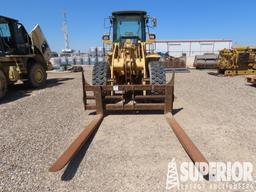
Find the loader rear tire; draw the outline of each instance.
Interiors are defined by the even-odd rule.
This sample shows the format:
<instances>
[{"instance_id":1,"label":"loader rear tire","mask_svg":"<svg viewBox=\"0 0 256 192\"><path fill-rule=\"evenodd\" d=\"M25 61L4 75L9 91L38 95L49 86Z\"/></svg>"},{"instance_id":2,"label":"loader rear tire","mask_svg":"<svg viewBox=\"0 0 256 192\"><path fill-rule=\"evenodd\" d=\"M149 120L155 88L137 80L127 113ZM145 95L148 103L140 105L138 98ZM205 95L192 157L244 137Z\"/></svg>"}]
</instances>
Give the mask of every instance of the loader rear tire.
<instances>
[{"instance_id":1,"label":"loader rear tire","mask_svg":"<svg viewBox=\"0 0 256 192\"><path fill-rule=\"evenodd\" d=\"M5 75L1 69L0 71L0 99L2 99L5 95L7 91L7 79Z\"/></svg>"},{"instance_id":2,"label":"loader rear tire","mask_svg":"<svg viewBox=\"0 0 256 192\"><path fill-rule=\"evenodd\" d=\"M29 68L28 81L30 87L34 88L38 88L44 86L46 84L47 76L46 70L44 68L41 64L36 63L34 64Z\"/></svg>"},{"instance_id":3,"label":"loader rear tire","mask_svg":"<svg viewBox=\"0 0 256 192\"><path fill-rule=\"evenodd\" d=\"M106 85L107 83L108 66L109 65L105 62L97 62L99 63L95 63L93 67L92 82L93 85Z\"/></svg>"},{"instance_id":4,"label":"loader rear tire","mask_svg":"<svg viewBox=\"0 0 256 192\"><path fill-rule=\"evenodd\" d=\"M152 84L165 84L166 82L166 77L164 64L161 63L157 61L151 61L150 63L149 61L149 66L150 82Z\"/></svg>"}]
</instances>

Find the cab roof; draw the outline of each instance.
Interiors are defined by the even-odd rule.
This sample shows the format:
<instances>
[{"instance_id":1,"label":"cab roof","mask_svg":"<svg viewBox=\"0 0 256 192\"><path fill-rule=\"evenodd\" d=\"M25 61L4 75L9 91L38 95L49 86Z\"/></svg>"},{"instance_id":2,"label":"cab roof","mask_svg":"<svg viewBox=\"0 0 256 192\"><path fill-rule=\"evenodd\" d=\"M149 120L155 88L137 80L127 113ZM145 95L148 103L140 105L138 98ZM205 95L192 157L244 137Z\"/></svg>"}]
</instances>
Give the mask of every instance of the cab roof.
<instances>
[{"instance_id":1,"label":"cab roof","mask_svg":"<svg viewBox=\"0 0 256 192\"><path fill-rule=\"evenodd\" d=\"M3 16L0 15L0 23L5 22L18 22L18 20L11 18Z\"/></svg>"},{"instance_id":2,"label":"cab roof","mask_svg":"<svg viewBox=\"0 0 256 192\"><path fill-rule=\"evenodd\" d=\"M112 16L119 16L134 15L147 15L147 12L143 11L134 10L131 10L127 11L116 11L112 12Z\"/></svg>"}]
</instances>

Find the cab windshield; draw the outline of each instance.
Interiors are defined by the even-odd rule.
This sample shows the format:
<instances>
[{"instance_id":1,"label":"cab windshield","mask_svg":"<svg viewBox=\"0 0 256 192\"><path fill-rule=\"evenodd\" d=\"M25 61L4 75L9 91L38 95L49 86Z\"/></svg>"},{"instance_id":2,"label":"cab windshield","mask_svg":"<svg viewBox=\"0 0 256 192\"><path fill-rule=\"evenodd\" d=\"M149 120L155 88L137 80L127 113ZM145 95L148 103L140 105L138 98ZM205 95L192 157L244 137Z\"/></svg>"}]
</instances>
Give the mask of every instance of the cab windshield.
<instances>
[{"instance_id":1,"label":"cab windshield","mask_svg":"<svg viewBox=\"0 0 256 192\"><path fill-rule=\"evenodd\" d=\"M130 38L134 39L143 40L144 38L144 32L143 34L144 25L142 17L138 16L118 16L114 22L114 41L121 41L122 39L126 39Z\"/></svg>"}]
</instances>

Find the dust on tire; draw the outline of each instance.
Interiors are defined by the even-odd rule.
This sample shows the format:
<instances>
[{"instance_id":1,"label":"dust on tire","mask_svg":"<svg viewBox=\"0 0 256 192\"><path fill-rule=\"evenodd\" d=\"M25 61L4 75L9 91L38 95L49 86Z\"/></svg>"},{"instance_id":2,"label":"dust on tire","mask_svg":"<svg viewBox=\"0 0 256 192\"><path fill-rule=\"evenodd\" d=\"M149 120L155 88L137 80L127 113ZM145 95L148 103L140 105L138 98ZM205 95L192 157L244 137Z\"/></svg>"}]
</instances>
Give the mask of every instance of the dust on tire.
<instances>
[{"instance_id":1,"label":"dust on tire","mask_svg":"<svg viewBox=\"0 0 256 192\"><path fill-rule=\"evenodd\" d=\"M109 65L105 62L100 62L96 63L93 67L92 84L95 85L106 85L107 83L108 66Z\"/></svg>"},{"instance_id":2,"label":"dust on tire","mask_svg":"<svg viewBox=\"0 0 256 192\"><path fill-rule=\"evenodd\" d=\"M165 68L163 64L157 61L153 61L149 62L149 67L150 79L150 83L153 84L164 84L166 83L166 79Z\"/></svg>"}]
</instances>

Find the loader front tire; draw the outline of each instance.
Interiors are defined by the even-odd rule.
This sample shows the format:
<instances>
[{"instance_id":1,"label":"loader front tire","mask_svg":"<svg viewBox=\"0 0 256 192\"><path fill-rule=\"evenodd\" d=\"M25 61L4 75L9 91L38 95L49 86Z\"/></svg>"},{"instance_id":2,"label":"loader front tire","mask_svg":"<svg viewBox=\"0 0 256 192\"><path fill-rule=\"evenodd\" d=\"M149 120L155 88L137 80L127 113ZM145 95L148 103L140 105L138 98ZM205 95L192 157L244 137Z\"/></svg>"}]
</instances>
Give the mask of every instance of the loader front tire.
<instances>
[{"instance_id":1,"label":"loader front tire","mask_svg":"<svg viewBox=\"0 0 256 192\"><path fill-rule=\"evenodd\" d=\"M109 65L105 62L97 62L99 63L95 63L93 67L92 82L93 85L106 85L107 83L108 66Z\"/></svg>"},{"instance_id":2,"label":"loader front tire","mask_svg":"<svg viewBox=\"0 0 256 192\"><path fill-rule=\"evenodd\" d=\"M166 82L166 77L164 64L161 63L157 61L152 61L150 62L149 63L149 69L150 83L153 84L165 84Z\"/></svg>"},{"instance_id":3,"label":"loader front tire","mask_svg":"<svg viewBox=\"0 0 256 192\"><path fill-rule=\"evenodd\" d=\"M7 91L7 79L3 71L1 69L0 71L0 99L2 99L5 95Z\"/></svg>"}]
</instances>

